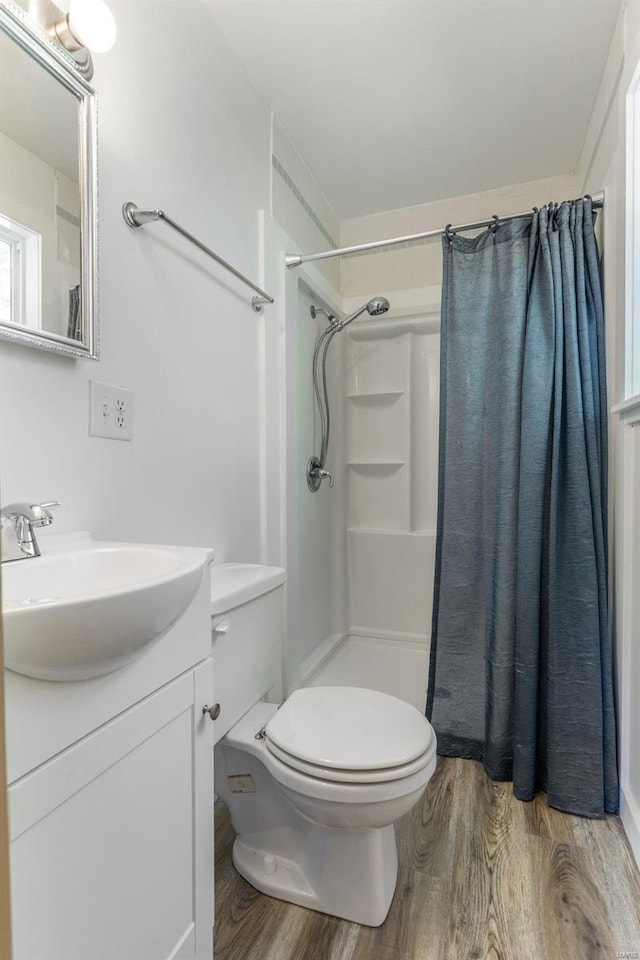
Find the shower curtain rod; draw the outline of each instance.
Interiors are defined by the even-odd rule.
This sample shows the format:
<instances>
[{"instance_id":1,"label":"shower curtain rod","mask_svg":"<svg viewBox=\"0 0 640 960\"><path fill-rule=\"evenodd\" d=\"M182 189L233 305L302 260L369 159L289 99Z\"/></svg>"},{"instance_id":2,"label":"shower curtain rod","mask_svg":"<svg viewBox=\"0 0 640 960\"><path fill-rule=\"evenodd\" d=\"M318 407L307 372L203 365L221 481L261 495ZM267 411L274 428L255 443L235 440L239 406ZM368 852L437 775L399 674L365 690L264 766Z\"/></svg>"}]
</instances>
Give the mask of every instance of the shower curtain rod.
<instances>
[{"instance_id":1,"label":"shower curtain rod","mask_svg":"<svg viewBox=\"0 0 640 960\"><path fill-rule=\"evenodd\" d=\"M446 233L447 228L434 230L378 241L369 242L341 248L309 254L285 256L285 263L287 267L295 267L307 262L321 260L365 251L374 250L407 242L438 237ZM489 226L498 221L502 223L532 215L533 211L526 212L507 216L453 226L449 225L448 229L453 233L461 231L484 228ZM604 193L600 192L591 196L593 208L598 209L604 207Z\"/></svg>"}]
</instances>

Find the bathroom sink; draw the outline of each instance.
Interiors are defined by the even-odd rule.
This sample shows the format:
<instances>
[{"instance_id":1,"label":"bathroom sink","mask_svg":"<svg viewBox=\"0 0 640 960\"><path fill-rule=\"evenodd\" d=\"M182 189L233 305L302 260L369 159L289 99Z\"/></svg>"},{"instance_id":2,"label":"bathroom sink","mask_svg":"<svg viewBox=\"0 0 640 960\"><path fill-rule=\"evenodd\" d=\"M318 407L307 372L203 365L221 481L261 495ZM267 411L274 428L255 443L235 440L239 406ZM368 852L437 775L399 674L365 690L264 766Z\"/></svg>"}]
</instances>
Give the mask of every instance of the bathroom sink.
<instances>
[{"instance_id":1,"label":"bathroom sink","mask_svg":"<svg viewBox=\"0 0 640 960\"><path fill-rule=\"evenodd\" d=\"M182 614L195 596L206 568L213 558L213 551L205 549L103 542L93 541L87 533L73 537L51 537L52 548L43 547L42 557L6 563L2 565L2 599L5 666L14 671L38 679L63 681L87 679L111 672L122 666L146 645L164 633Z\"/></svg>"}]
</instances>

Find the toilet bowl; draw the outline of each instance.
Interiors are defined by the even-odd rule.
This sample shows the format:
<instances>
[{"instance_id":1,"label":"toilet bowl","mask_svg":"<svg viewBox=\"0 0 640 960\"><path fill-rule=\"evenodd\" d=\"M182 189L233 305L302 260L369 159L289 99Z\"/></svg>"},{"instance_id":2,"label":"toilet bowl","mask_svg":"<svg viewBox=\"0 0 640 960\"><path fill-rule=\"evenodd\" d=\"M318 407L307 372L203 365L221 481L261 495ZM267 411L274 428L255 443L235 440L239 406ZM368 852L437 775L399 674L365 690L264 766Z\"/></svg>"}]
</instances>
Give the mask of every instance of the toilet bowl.
<instances>
[{"instance_id":1,"label":"toilet bowl","mask_svg":"<svg viewBox=\"0 0 640 960\"><path fill-rule=\"evenodd\" d=\"M413 807L423 793L436 765L436 737L426 718L412 706L392 696L366 689L349 687L313 687L295 691L279 708L275 704L257 703L225 735L216 746L216 792L227 803L236 834L232 859L239 873L262 893L362 924L376 926L385 921L398 879L394 822Z\"/></svg>"}]
</instances>

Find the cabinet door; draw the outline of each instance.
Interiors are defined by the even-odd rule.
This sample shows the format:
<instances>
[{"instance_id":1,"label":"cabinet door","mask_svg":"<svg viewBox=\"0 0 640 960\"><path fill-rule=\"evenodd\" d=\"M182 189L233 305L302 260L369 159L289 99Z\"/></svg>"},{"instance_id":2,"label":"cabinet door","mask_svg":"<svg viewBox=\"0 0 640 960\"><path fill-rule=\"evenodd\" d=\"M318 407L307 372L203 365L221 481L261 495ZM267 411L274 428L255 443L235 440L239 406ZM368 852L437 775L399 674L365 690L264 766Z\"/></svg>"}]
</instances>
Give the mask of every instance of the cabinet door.
<instances>
[{"instance_id":1,"label":"cabinet door","mask_svg":"<svg viewBox=\"0 0 640 960\"><path fill-rule=\"evenodd\" d=\"M10 787L11 878L15 960L188 960L210 960L213 893L213 849L211 829L213 798L212 752L213 726L200 710L212 688L210 661L171 683Z\"/></svg>"}]
</instances>

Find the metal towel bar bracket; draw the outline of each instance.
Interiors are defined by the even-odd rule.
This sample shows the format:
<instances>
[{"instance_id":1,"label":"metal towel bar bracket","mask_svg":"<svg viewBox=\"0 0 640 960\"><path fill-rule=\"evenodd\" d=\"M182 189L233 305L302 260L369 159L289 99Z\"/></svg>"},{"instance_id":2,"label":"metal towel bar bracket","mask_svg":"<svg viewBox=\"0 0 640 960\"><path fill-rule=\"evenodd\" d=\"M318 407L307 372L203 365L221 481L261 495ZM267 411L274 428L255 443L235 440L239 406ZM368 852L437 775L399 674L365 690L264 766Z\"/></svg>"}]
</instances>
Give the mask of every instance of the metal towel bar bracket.
<instances>
[{"instance_id":1,"label":"metal towel bar bracket","mask_svg":"<svg viewBox=\"0 0 640 960\"><path fill-rule=\"evenodd\" d=\"M129 201L123 204L122 211L123 217L128 226L135 228L156 221L160 220L165 222L202 251L211 257L219 264L252 289L257 295L252 298L251 302L253 309L256 313L262 312L263 304L274 304L274 299L221 257L177 223L162 210L158 209L140 210L135 203Z\"/></svg>"}]
</instances>

